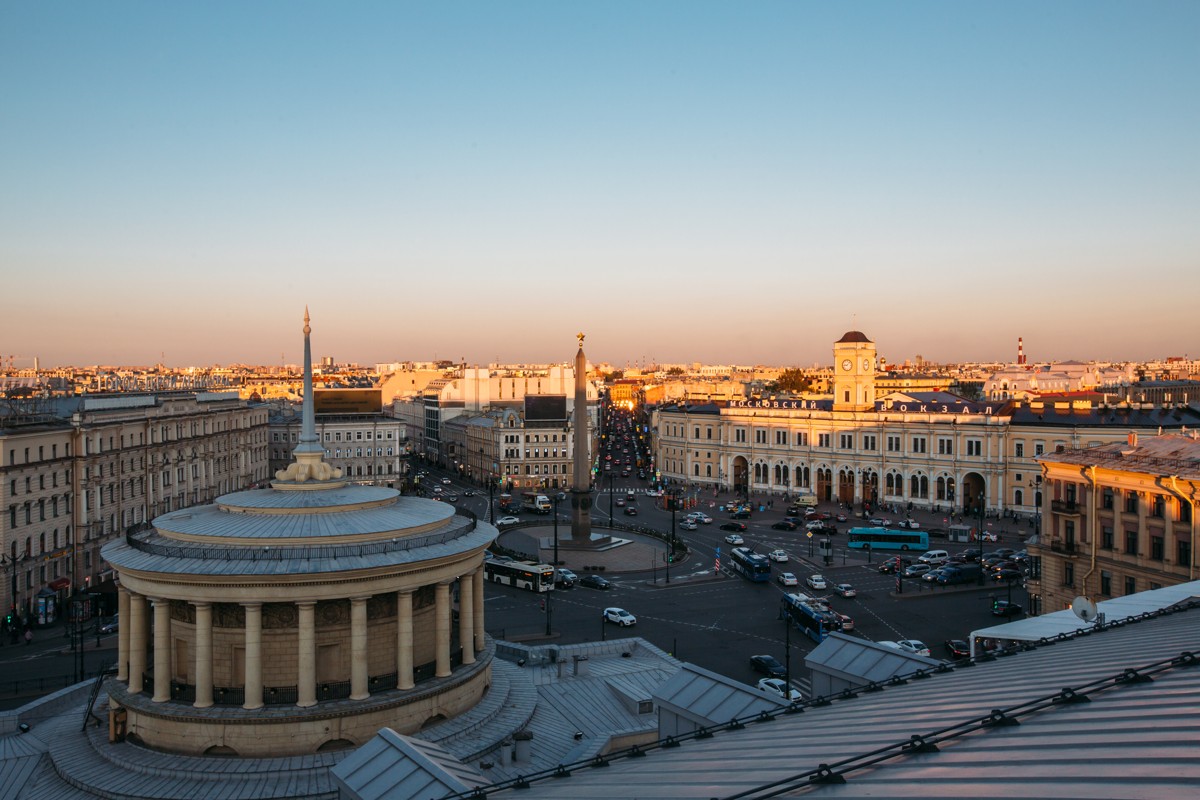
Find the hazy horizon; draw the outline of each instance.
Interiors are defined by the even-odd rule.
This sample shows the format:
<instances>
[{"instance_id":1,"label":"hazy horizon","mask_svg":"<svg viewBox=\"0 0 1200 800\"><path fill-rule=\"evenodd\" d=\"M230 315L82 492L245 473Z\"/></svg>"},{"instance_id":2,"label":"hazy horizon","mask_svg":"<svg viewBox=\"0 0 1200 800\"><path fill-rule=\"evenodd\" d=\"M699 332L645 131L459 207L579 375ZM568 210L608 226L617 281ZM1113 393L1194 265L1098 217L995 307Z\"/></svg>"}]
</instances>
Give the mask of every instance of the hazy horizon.
<instances>
[{"instance_id":1,"label":"hazy horizon","mask_svg":"<svg viewBox=\"0 0 1200 800\"><path fill-rule=\"evenodd\" d=\"M416 3L146 3L5 4L0 14L0 260L4 277L0 355L43 365L299 363L303 306L313 313L314 356L361 363L443 359L472 362L567 362L582 329L592 362L809 365L830 362L832 343L848 330L862 330L889 362L1013 361L1019 336L1030 361L1146 360L1200 355L1196 289L1200 266L1200 4L1190 2L828 3L804 2Z\"/></svg>"}]
</instances>

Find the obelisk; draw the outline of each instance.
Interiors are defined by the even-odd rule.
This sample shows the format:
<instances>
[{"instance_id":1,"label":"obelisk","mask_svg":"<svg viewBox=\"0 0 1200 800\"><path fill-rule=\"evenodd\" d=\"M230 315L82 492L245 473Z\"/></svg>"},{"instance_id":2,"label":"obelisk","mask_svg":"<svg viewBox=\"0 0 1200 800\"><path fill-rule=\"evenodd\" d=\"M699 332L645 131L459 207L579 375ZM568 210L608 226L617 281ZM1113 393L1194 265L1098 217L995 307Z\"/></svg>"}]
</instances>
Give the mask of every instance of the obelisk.
<instances>
[{"instance_id":1,"label":"obelisk","mask_svg":"<svg viewBox=\"0 0 1200 800\"><path fill-rule=\"evenodd\" d=\"M575 388L573 416L573 477L571 491L572 524L570 538L578 545L591 543L591 526L590 511L592 503L590 481L589 454L589 430L586 379L587 361L583 349L584 334L580 332L577 336L579 344L574 367Z\"/></svg>"}]
</instances>

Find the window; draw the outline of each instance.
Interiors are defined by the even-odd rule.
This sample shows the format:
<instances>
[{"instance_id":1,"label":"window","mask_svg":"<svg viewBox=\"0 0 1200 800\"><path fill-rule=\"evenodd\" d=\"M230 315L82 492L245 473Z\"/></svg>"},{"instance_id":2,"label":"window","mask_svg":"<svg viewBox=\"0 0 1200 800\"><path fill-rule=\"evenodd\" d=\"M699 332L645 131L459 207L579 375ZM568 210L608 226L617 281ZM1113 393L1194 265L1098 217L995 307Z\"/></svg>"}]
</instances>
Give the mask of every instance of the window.
<instances>
[{"instance_id":1,"label":"window","mask_svg":"<svg viewBox=\"0 0 1200 800\"><path fill-rule=\"evenodd\" d=\"M1102 492L1102 508L1108 510L1112 510L1114 506L1114 493L1111 487L1105 487Z\"/></svg>"},{"instance_id":2,"label":"window","mask_svg":"<svg viewBox=\"0 0 1200 800\"><path fill-rule=\"evenodd\" d=\"M854 445L854 436L850 433L840 433L840 449L847 450L853 449Z\"/></svg>"},{"instance_id":3,"label":"window","mask_svg":"<svg viewBox=\"0 0 1200 800\"><path fill-rule=\"evenodd\" d=\"M1106 571L1101 571L1100 578L1100 594L1104 596L1111 596L1112 592L1112 577L1110 572Z\"/></svg>"},{"instance_id":4,"label":"window","mask_svg":"<svg viewBox=\"0 0 1200 800\"><path fill-rule=\"evenodd\" d=\"M1034 446L1034 457L1039 456L1043 454L1044 450L1044 443L1037 442Z\"/></svg>"},{"instance_id":5,"label":"window","mask_svg":"<svg viewBox=\"0 0 1200 800\"><path fill-rule=\"evenodd\" d=\"M832 437L832 433L818 433L818 447L827 448L831 447Z\"/></svg>"},{"instance_id":6,"label":"window","mask_svg":"<svg viewBox=\"0 0 1200 800\"><path fill-rule=\"evenodd\" d=\"M1161 536L1151 536L1151 558L1158 561L1164 560L1165 549L1164 544L1164 538Z\"/></svg>"},{"instance_id":7,"label":"window","mask_svg":"<svg viewBox=\"0 0 1200 800\"><path fill-rule=\"evenodd\" d=\"M1075 575L1074 574L1074 566L1071 562L1064 564L1064 572L1063 585L1073 587Z\"/></svg>"},{"instance_id":8,"label":"window","mask_svg":"<svg viewBox=\"0 0 1200 800\"><path fill-rule=\"evenodd\" d=\"M735 443L744 443L747 441L746 436L746 429L739 428L734 430L734 439Z\"/></svg>"},{"instance_id":9,"label":"window","mask_svg":"<svg viewBox=\"0 0 1200 800\"><path fill-rule=\"evenodd\" d=\"M694 434L693 438L695 439L699 439L700 437L700 430L699 426L695 426L694 429Z\"/></svg>"},{"instance_id":10,"label":"window","mask_svg":"<svg viewBox=\"0 0 1200 800\"><path fill-rule=\"evenodd\" d=\"M1114 532L1112 526L1104 526L1102 529L1102 536L1101 545L1102 549L1110 550L1114 549Z\"/></svg>"},{"instance_id":11,"label":"window","mask_svg":"<svg viewBox=\"0 0 1200 800\"><path fill-rule=\"evenodd\" d=\"M1134 556L1138 555L1138 531L1135 529L1127 529L1125 533L1125 554Z\"/></svg>"},{"instance_id":12,"label":"window","mask_svg":"<svg viewBox=\"0 0 1200 800\"><path fill-rule=\"evenodd\" d=\"M1162 495L1154 495L1151 507L1151 516L1161 519L1165 516L1165 497Z\"/></svg>"},{"instance_id":13,"label":"window","mask_svg":"<svg viewBox=\"0 0 1200 800\"><path fill-rule=\"evenodd\" d=\"M976 439L970 439L966 441L967 449L967 455L973 457L982 457L982 440Z\"/></svg>"},{"instance_id":14,"label":"window","mask_svg":"<svg viewBox=\"0 0 1200 800\"><path fill-rule=\"evenodd\" d=\"M1127 595L1131 595L1136 593L1136 579L1132 576L1125 576L1125 586L1124 593Z\"/></svg>"},{"instance_id":15,"label":"window","mask_svg":"<svg viewBox=\"0 0 1200 800\"><path fill-rule=\"evenodd\" d=\"M938 437L938 451L939 455L953 455L954 448L953 447L953 440L945 437Z\"/></svg>"},{"instance_id":16,"label":"window","mask_svg":"<svg viewBox=\"0 0 1200 800\"><path fill-rule=\"evenodd\" d=\"M787 445L787 431L783 430L777 430L775 433L775 445Z\"/></svg>"},{"instance_id":17,"label":"window","mask_svg":"<svg viewBox=\"0 0 1200 800\"><path fill-rule=\"evenodd\" d=\"M1017 458L1024 458L1024 442L1016 442L1014 445L1014 456Z\"/></svg>"},{"instance_id":18,"label":"window","mask_svg":"<svg viewBox=\"0 0 1200 800\"><path fill-rule=\"evenodd\" d=\"M1192 557L1190 547L1190 542L1186 539L1179 538L1177 542L1176 564L1183 567L1187 567L1191 566L1191 561Z\"/></svg>"},{"instance_id":19,"label":"window","mask_svg":"<svg viewBox=\"0 0 1200 800\"><path fill-rule=\"evenodd\" d=\"M901 436L897 435L887 435L887 452L901 452Z\"/></svg>"},{"instance_id":20,"label":"window","mask_svg":"<svg viewBox=\"0 0 1200 800\"><path fill-rule=\"evenodd\" d=\"M757 429L753 432L755 433L755 438L754 440L756 444L767 444L767 431L764 429Z\"/></svg>"},{"instance_id":21,"label":"window","mask_svg":"<svg viewBox=\"0 0 1200 800\"><path fill-rule=\"evenodd\" d=\"M915 454L922 454L927 453L927 440L923 437L913 437L912 440L911 452Z\"/></svg>"},{"instance_id":22,"label":"window","mask_svg":"<svg viewBox=\"0 0 1200 800\"><path fill-rule=\"evenodd\" d=\"M795 435L795 446L806 446L809 444L807 432L798 431Z\"/></svg>"},{"instance_id":23,"label":"window","mask_svg":"<svg viewBox=\"0 0 1200 800\"><path fill-rule=\"evenodd\" d=\"M877 440L875 434L864 434L862 448L865 451L875 451L877 448L876 444Z\"/></svg>"},{"instance_id":24,"label":"window","mask_svg":"<svg viewBox=\"0 0 1200 800\"><path fill-rule=\"evenodd\" d=\"M1138 496L1136 491L1127 491L1125 495L1125 507L1124 509L1126 513L1132 513L1136 514L1138 511Z\"/></svg>"}]
</instances>

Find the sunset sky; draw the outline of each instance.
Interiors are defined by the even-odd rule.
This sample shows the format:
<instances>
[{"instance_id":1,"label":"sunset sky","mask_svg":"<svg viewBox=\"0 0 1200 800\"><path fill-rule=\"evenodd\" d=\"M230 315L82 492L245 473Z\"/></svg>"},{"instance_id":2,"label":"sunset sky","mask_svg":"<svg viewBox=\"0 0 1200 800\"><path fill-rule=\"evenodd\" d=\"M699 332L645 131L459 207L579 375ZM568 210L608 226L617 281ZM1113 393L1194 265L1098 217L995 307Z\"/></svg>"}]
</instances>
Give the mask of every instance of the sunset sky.
<instances>
[{"instance_id":1,"label":"sunset sky","mask_svg":"<svg viewBox=\"0 0 1200 800\"><path fill-rule=\"evenodd\" d=\"M1031 359L1200 357L1200 5L1196 2L524 2L115 2L5 2L0 7L0 354L43 365L297 363L304 305L312 309L315 355L363 363L395 360L566 361L581 329L593 362L829 363L832 343L850 328L865 331L889 361L1014 359L1018 335Z\"/></svg>"}]
</instances>

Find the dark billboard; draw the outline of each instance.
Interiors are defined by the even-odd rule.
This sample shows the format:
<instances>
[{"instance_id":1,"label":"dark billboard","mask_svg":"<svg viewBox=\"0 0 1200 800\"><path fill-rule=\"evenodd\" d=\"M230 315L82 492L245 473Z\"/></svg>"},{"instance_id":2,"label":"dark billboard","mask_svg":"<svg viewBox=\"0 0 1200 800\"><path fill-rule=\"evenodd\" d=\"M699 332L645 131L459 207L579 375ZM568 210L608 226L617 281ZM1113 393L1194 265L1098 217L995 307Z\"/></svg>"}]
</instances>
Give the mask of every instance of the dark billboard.
<instances>
[{"instance_id":1,"label":"dark billboard","mask_svg":"<svg viewBox=\"0 0 1200 800\"><path fill-rule=\"evenodd\" d=\"M525 422L538 421L566 421L566 395L526 395L525 400Z\"/></svg>"},{"instance_id":2,"label":"dark billboard","mask_svg":"<svg viewBox=\"0 0 1200 800\"><path fill-rule=\"evenodd\" d=\"M382 412L382 389L314 389L314 414L377 414Z\"/></svg>"}]
</instances>

